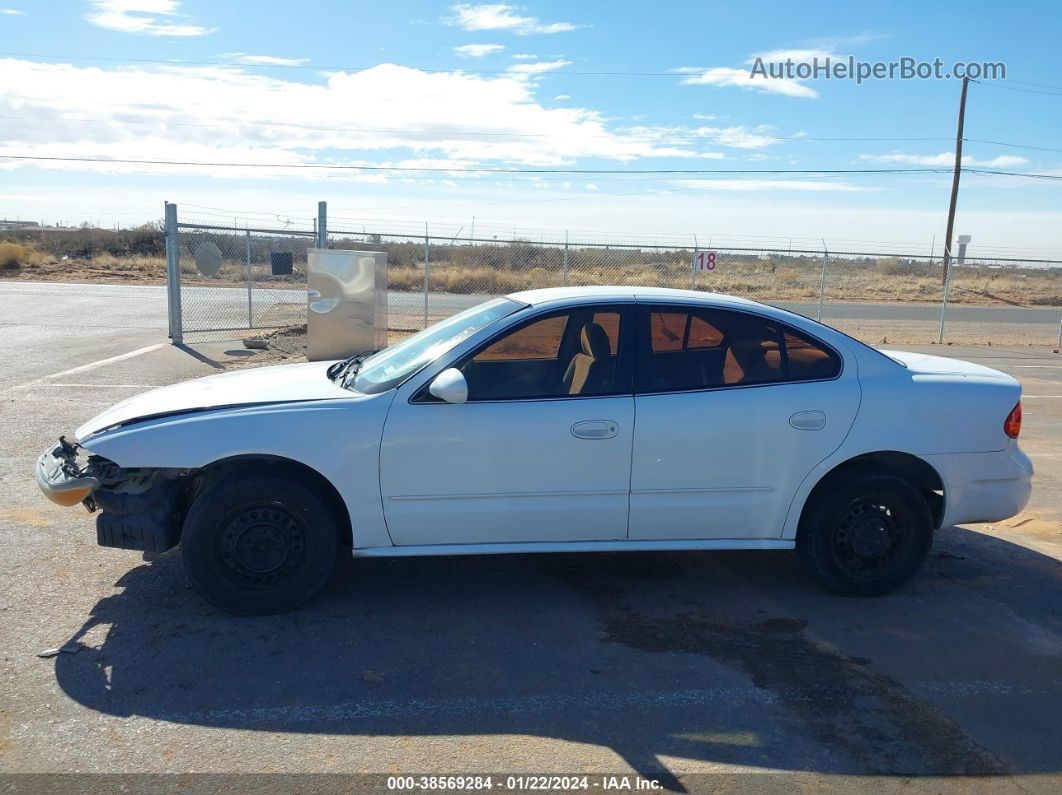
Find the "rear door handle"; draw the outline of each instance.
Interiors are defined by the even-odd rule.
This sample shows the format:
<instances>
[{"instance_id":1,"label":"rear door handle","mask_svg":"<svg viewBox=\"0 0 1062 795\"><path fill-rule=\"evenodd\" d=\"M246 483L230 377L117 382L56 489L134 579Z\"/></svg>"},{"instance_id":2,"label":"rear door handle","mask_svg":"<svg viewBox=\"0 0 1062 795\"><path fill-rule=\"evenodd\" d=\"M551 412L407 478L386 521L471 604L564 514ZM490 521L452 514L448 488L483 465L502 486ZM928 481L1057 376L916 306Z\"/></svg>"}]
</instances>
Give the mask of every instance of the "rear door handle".
<instances>
[{"instance_id":1,"label":"rear door handle","mask_svg":"<svg viewBox=\"0 0 1062 795\"><path fill-rule=\"evenodd\" d=\"M826 416L824 412L815 410L817 411L805 411L796 413L790 416L789 423L792 428L799 430L820 430L826 427Z\"/></svg>"},{"instance_id":2,"label":"rear door handle","mask_svg":"<svg viewBox=\"0 0 1062 795\"><path fill-rule=\"evenodd\" d=\"M597 420L581 421L574 424L571 428L572 435L578 438L585 439L607 439L615 437L618 432L618 425L615 421Z\"/></svg>"}]
</instances>

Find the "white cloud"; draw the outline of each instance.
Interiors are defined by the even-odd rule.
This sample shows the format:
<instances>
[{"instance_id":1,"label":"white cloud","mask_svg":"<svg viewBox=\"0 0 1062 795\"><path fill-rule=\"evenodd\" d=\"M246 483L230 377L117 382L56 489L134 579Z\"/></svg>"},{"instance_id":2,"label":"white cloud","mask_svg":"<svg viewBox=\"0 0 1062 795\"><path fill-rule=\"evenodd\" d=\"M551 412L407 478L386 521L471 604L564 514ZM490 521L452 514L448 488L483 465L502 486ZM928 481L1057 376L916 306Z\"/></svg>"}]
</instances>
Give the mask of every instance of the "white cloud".
<instances>
[{"instance_id":1,"label":"white cloud","mask_svg":"<svg viewBox=\"0 0 1062 795\"><path fill-rule=\"evenodd\" d=\"M236 62L248 65L264 65L297 66L305 64L309 62L309 58L290 58L266 55L258 55L236 52L238 53L226 53L225 57L230 58Z\"/></svg>"},{"instance_id":2,"label":"white cloud","mask_svg":"<svg viewBox=\"0 0 1062 795\"><path fill-rule=\"evenodd\" d=\"M772 128L768 125L758 125L751 128L739 125L727 127L710 127L704 126L693 129L693 133L699 137L705 137L717 144L729 147L743 149L759 149L779 143L780 139L774 136L770 132Z\"/></svg>"},{"instance_id":3,"label":"white cloud","mask_svg":"<svg viewBox=\"0 0 1062 795\"><path fill-rule=\"evenodd\" d=\"M517 53L510 56L515 60L536 60L539 56L533 54L523 53Z\"/></svg>"},{"instance_id":4,"label":"white cloud","mask_svg":"<svg viewBox=\"0 0 1062 795\"><path fill-rule=\"evenodd\" d=\"M554 97L554 101L565 101L571 99L571 95L565 94L559 94Z\"/></svg>"},{"instance_id":5,"label":"white cloud","mask_svg":"<svg viewBox=\"0 0 1062 795\"><path fill-rule=\"evenodd\" d=\"M17 16L25 16L26 12L17 9L11 8L0 8L0 15Z\"/></svg>"},{"instance_id":6,"label":"white cloud","mask_svg":"<svg viewBox=\"0 0 1062 795\"><path fill-rule=\"evenodd\" d=\"M827 58L836 61L842 58L833 50L823 47L778 49L754 54L744 61L750 68L717 67L711 68L685 67L674 71L690 75L681 81L686 85L702 85L731 86L762 92L801 98L819 98L819 93L801 80L787 77L771 77L752 73L752 68L759 60L767 70L771 64L798 63L823 64Z\"/></svg>"},{"instance_id":7,"label":"white cloud","mask_svg":"<svg viewBox=\"0 0 1062 795\"><path fill-rule=\"evenodd\" d=\"M571 65L570 61L560 59L546 62L540 62L515 64L508 67L507 72L518 75L535 75L559 69Z\"/></svg>"},{"instance_id":8,"label":"white cloud","mask_svg":"<svg viewBox=\"0 0 1062 795\"><path fill-rule=\"evenodd\" d=\"M518 7L504 3L472 4L464 3L451 6L454 16L447 20L447 24L455 25L469 31L483 31L488 30L513 32L520 35L560 33L575 30L577 26L568 22L543 23L537 17L521 15Z\"/></svg>"},{"instance_id":9,"label":"white cloud","mask_svg":"<svg viewBox=\"0 0 1062 795\"><path fill-rule=\"evenodd\" d=\"M733 86L756 91L803 98L818 98L818 92L806 85L794 79L753 77L749 69L726 67L705 68L691 67L683 67L674 71L687 75L680 83L687 85Z\"/></svg>"},{"instance_id":10,"label":"white cloud","mask_svg":"<svg viewBox=\"0 0 1062 795\"><path fill-rule=\"evenodd\" d=\"M474 58L484 57L490 55L498 53L505 49L504 45L494 44L469 44L455 47L452 50L461 57Z\"/></svg>"},{"instance_id":11,"label":"white cloud","mask_svg":"<svg viewBox=\"0 0 1062 795\"><path fill-rule=\"evenodd\" d=\"M429 73L388 63L356 72L336 72L307 83L230 67L88 67L0 57L0 154L104 158L185 160L194 162L391 164L402 159L432 159L442 163L517 164L552 167L591 157L623 162L652 157L721 158L721 154L698 150L697 141L668 129L617 130L596 111L577 107L545 107L536 96L536 82L525 74L477 75L460 72ZM100 165L0 160L0 168L32 167L104 171L202 174L217 177L286 175L355 177L357 172L181 166ZM328 119L315 122L322 108L329 108Z\"/></svg>"},{"instance_id":12,"label":"white cloud","mask_svg":"<svg viewBox=\"0 0 1062 795\"><path fill-rule=\"evenodd\" d=\"M704 192L719 191L730 191L751 192L756 191L831 192L870 192L878 189L841 182L818 182L810 180L754 179L700 179L698 180L675 180L674 184Z\"/></svg>"},{"instance_id":13,"label":"white cloud","mask_svg":"<svg viewBox=\"0 0 1062 795\"><path fill-rule=\"evenodd\" d=\"M95 11L85 16L89 22L99 27L118 32L158 36L191 37L212 33L215 29L192 24L169 21L182 15L178 14L179 0L90 0Z\"/></svg>"},{"instance_id":14,"label":"white cloud","mask_svg":"<svg viewBox=\"0 0 1062 795\"><path fill-rule=\"evenodd\" d=\"M751 127L737 125L726 127L701 126L695 127L634 127L624 128L621 132L639 137L664 143L688 142L692 140L706 140L720 146L739 149L759 149L780 143L781 139L773 135L771 125L758 125Z\"/></svg>"},{"instance_id":15,"label":"white cloud","mask_svg":"<svg viewBox=\"0 0 1062 795\"><path fill-rule=\"evenodd\" d=\"M864 154L859 156L859 160L889 163L896 163L915 166L940 167L948 167L953 166L955 157L954 151L931 155L922 155L895 153L880 155L874 155ZM1014 167L1024 165L1029 162L1025 157L1004 155L986 160L979 160L969 156L962 156L962 164L969 167L1000 168Z\"/></svg>"},{"instance_id":16,"label":"white cloud","mask_svg":"<svg viewBox=\"0 0 1062 795\"><path fill-rule=\"evenodd\" d=\"M824 49L779 49L755 54L745 61L751 65L759 58L765 63L783 63L790 60L794 63L813 63L816 58L822 63L827 57L835 60L839 57L834 53Z\"/></svg>"}]
</instances>

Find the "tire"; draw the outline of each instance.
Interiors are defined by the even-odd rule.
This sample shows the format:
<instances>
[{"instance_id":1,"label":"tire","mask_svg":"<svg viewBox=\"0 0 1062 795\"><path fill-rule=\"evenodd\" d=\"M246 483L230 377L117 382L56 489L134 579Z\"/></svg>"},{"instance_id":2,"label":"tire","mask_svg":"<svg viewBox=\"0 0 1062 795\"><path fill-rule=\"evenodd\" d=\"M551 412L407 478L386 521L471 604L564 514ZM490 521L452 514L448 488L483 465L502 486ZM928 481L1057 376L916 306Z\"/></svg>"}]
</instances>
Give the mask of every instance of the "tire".
<instances>
[{"instance_id":1,"label":"tire","mask_svg":"<svg viewBox=\"0 0 1062 795\"><path fill-rule=\"evenodd\" d=\"M877 596L893 590L913 577L922 568L932 543L934 522L926 499L902 477L884 473L854 472L841 475L820 486L805 510L797 536L797 550L809 574L831 590L847 596Z\"/></svg>"},{"instance_id":2,"label":"tire","mask_svg":"<svg viewBox=\"0 0 1062 795\"><path fill-rule=\"evenodd\" d=\"M337 524L324 498L297 477L272 475L255 476L242 471L209 484L194 500L185 519L181 540L183 563L192 586L207 601L220 609L239 615L263 615L289 611L308 601L322 588L333 570L339 538Z\"/></svg>"}]
</instances>

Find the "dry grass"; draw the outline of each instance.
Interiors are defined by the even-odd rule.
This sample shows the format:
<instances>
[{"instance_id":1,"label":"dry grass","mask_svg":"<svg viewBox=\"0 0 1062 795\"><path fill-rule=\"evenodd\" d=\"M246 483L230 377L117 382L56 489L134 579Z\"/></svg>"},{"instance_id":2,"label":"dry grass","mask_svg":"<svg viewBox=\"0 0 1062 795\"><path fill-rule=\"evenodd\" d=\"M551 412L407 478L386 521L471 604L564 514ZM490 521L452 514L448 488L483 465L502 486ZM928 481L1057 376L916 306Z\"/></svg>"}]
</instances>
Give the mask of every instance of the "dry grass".
<instances>
[{"instance_id":1,"label":"dry grass","mask_svg":"<svg viewBox=\"0 0 1062 795\"><path fill-rule=\"evenodd\" d=\"M16 243L0 243L0 271L14 271L27 264L35 257L35 253L27 247Z\"/></svg>"},{"instance_id":2,"label":"dry grass","mask_svg":"<svg viewBox=\"0 0 1062 795\"><path fill-rule=\"evenodd\" d=\"M3 277L60 281L165 283L166 258L155 251L157 232L147 229L108 243L109 248L93 247L98 241L76 233L57 241L47 237L0 243L0 273ZM440 246L432 248L430 290L443 293L497 295L531 288L561 286L562 270L558 250L520 243L491 246ZM943 293L941 265L889 257L831 260L828 270L826 297L829 302L886 301L940 303ZM822 261L812 257L721 253L716 272L698 275L697 287L767 301L818 301ZM569 260L568 285L638 285L689 288L690 282L689 252L588 249L573 249ZM1062 306L1062 269L977 267L972 265L953 270L950 301L959 304L1008 304L1026 306ZM418 292L425 286L421 247L405 243L380 246L388 252L390 289ZM216 279L198 275L191 256L181 256L182 279L190 284L228 286L245 285L247 276L241 253L246 242L217 238L228 255ZM272 288L302 288L305 254L296 252L296 273L290 276L272 276L269 265L270 247L290 247L291 240L282 243L261 242L252 252L252 282ZM121 249L140 246L140 253Z\"/></svg>"}]
</instances>

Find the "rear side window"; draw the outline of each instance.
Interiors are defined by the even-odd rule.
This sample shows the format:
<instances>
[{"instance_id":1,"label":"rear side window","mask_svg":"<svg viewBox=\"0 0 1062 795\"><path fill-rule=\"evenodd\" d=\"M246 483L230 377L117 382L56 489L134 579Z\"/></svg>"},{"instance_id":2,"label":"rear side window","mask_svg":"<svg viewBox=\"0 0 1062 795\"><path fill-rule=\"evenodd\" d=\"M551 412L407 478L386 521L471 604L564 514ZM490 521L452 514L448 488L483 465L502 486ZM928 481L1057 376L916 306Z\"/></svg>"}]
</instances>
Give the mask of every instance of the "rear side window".
<instances>
[{"instance_id":1,"label":"rear side window","mask_svg":"<svg viewBox=\"0 0 1062 795\"><path fill-rule=\"evenodd\" d=\"M653 353L682 350L685 325L688 317L688 313L653 311L650 316L651 346Z\"/></svg>"},{"instance_id":2,"label":"rear side window","mask_svg":"<svg viewBox=\"0 0 1062 795\"><path fill-rule=\"evenodd\" d=\"M787 356L788 379L793 381L832 378L840 372L840 361L836 355L811 339L791 329L786 329L784 334L785 348Z\"/></svg>"},{"instance_id":3,"label":"rear side window","mask_svg":"<svg viewBox=\"0 0 1062 795\"><path fill-rule=\"evenodd\" d=\"M637 389L641 392L661 392L751 385L829 378L840 372L840 361L835 354L805 335L769 319L739 311L685 307L650 307L642 317L638 364L636 369Z\"/></svg>"}]
</instances>

